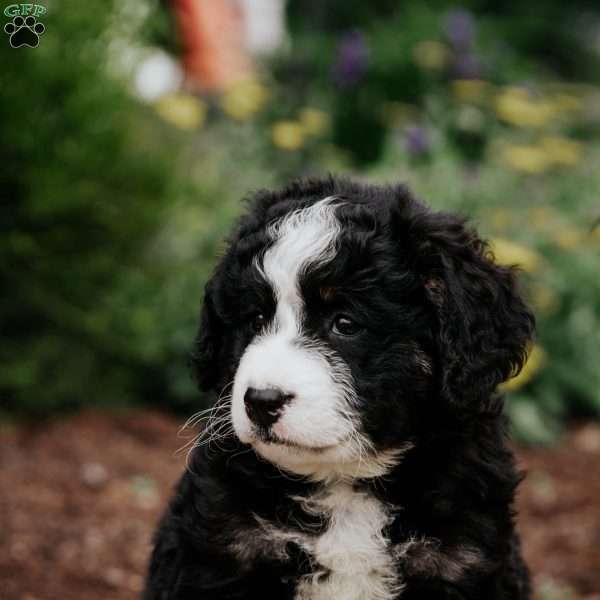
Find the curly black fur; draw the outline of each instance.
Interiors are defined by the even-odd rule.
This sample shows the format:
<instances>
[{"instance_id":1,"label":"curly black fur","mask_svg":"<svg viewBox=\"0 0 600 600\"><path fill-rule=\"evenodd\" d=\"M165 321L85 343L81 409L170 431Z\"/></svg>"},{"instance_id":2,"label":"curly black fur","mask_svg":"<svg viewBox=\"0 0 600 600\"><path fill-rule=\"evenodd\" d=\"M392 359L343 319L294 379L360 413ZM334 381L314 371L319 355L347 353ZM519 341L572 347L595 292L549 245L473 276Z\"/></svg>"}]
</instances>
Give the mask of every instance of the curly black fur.
<instances>
[{"instance_id":1,"label":"curly black fur","mask_svg":"<svg viewBox=\"0 0 600 600\"><path fill-rule=\"evenodd\" d=\"M359 346L339 349L355 376L365 431L379 451L410 441L415 447L384 477L354 481L354 486L397 508L384 533L392 545L404 549L395 563L404 588L397 597L403 600L446 599L526 600L529 596L528 578L514 527L513 497L520 478L506 443L506 423L496 386L521 369L535 321L517 291L514 269L496 265L484 241L457 215L433 211L413 198L404 186L371 186L336 178L299 181L280 191L259 191L230 239L228 249L207 286L192 362L201 388L218 392L234 377L240 359L253 334L244 324L256 305L271 311L275 302L271 289L257 281L250 268L254 255L270 243L264 226L298 208L332 195L347 201L338 213L343 225L339 251L331 266L301 282L308 305L318 281L335 281L355 310L372 328ZM144 600L293 599L299 577L317 569L312 556L291 541L281 556L259 554L244 559L230 550L243 531L252 532L256 515L270 523L318 535L328 527L327 519L318 519L291 498L317 492L322 485L300 477L288 477L231 435L216 447L196 449L158 530Z\"/></svg>"}]
</instances>

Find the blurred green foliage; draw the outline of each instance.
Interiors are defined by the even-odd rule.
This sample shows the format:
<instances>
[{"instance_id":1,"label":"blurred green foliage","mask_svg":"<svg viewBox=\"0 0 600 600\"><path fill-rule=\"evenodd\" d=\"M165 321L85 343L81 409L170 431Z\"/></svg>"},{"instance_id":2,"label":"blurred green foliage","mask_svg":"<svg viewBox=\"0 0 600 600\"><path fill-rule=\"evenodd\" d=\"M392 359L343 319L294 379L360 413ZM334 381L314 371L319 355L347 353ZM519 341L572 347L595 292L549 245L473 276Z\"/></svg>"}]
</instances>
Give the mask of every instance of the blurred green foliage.
<instances>
[{"instance_id":1,"label":"blurred green foliage","mask_svg":"<svg viewBox=\"0 0 600 600\"><path fill-rule=\"evenodd\" d=\"M164 318L157 295L169 293L166 276L172 267L162 263L163 250L153 247L153 240L163 226L170 202L185 194L185 181L176 174L178 141L169 128L132 98L123 82L109 73L109 54L115 15L102 0L80 3L68 0L54 3L45 20L46 31L37 49L14 49L2 43L0 78L1 144L0 148L2 203L0 250L3 259L0 266L2 341L0 348L0 391L3 411L34 415L89 404L120 404L165 397L168 377L164 372L172 348L153 325ZM187 307L191 328L200 288L195 289L193 312ZM185 360L183 346L177 349L177 361ZM204 251L207 260L212 258L212 249Z\"/></svg>"},{"instance_id":2,"label":"blurred green foliage","mask_svg":"<svg viewBox=\"0 0 600 600\"><path fill-rule=\"evenodd\" d=\"M135 384L129 371L137 357L107 325L111 316L106 310L105 299L114 289L121 271L139 262L139 251L160 220L164 196L169 186L169 158L148 135L142 135L145 117L120 83L111 79L105 72L106 50L102 37L112 15L104 9L105 2L89 2L83 12L78 2L60 3L66 10L48 15L46 32L38 49L11 49L3 39L0 101L2 144L0 148L2 201L2 221L0 281L4 291L0 307L2 334L0 383L4 408L26 413L47 412L60 408L101 401L121 402L128 398Z\"/></svg>"},{"instance_id":3,"label":"blurred green foliage","mask_svg":"<svg viewBox=\"0 0 600 600\"><path fill-rule=\"evenodd\" d=\"M498 261L521 264L525 289L539 316L539 338L523 375L507 384L510 412L518 434L531 441L549 441L569 416L600 414L600 177L596 168L600 155L600 54L593 41L600 30L600 12L593 3L532 2L525 5L471 1L457 7L446 2L409 3L308 0L288 3L291 43L261 70L261 78L241 83L219 97L201 98L181 92L154 104L141 102L130 91L136 63L158 46L171 51L178 47L166 4L143 0L99 1L54 0L44 20L46 29L38 49L1 47L0 144L2 206L0 248L1 318L0 375L1 411L33 417L86 405L155 404L186 412L204 401L195 390L186 366L203 287L245 192L309 173L350 172L374 180L405 180L435 207L466 212L493 242Z\"/></svg>"}]
</instances>

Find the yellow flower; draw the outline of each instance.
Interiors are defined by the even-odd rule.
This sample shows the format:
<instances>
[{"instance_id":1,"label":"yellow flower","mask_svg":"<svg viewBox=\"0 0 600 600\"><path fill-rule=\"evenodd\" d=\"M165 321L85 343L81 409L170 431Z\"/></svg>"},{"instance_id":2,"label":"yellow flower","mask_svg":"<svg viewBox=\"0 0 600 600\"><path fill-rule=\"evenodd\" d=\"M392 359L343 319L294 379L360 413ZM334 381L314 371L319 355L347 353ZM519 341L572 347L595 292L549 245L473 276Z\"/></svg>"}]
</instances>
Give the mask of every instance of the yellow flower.
<instances>
[{"instance_id":1,"label":"yellow flower","mask_svg":"<svg viewBox=\"0 0 600 600\"><path fill-rule=\"evenodd\" d=\"M585 233L571 226L564 226L557 230L553 236L553 238L559 247L566 250L570 250L579 246L585 241L586 235Z\"/></svg>"},{"instance_id":2,"label":"yellow flower","mask_svg":"<svg viewBox=\"0 0 600 600\"><path fill-rule=\"evenodd\" d=\"M573 166L582 159L584 147L581 143L559 136L547 136L541 139L540 144L546 153L549 159L555 164L563 166Z\"/></svg>"},{"instance_id":3,"label":"yellow flower","mask_svg":"<svg viewBox=\"0 0 600 600\"><path fill-rule=\"evenodd\" d=\"M550 101L543 99L534 99L525 89L516 87L509 87L502 92L496 99L496 111L500 119L517 126L522 127L540 127L548 123L555 113L555 105Z\"/></svg>"},{"instance_id":4,"label":"yellow flower","mask_svg":"<svg viewBox=\"0 0 600 600\"><path fill-rule=\"evenodd\" d=\"M528 353L527 359L523 368L519 374L509 379L500 385L499 389L504 392L509 391L514 391L521 388L526 384L533 380L534 378L543 367L546 361L546 355L542 348L536 345L534 345Z\"/></svg>"},{"instance_id":5,"label":"yellow flower","mask_svg":"<svg viewBox=\"0 0 600 600\"><path fill-rule=\"evenodd\" d=\"M306 107L299 112L299 120L303 127L304 131L307 135L319 135L328 129L330 122L329 115L325 112L316 108Z\"/></svg>"},{"instance_id":6,"label":"yellow flower","mask_svg":"<svg viewBox=\"0 0 600 600\"><path fill-rule=\"evenodd\" d=\"M540 283L533 283L527 287L529 287L529 291L528 296L535 309L544 314L550 314L556 311L560 304L560 301L558 296L551 288Z\"/></svg>"},{"instance_id":7,"label":"yellow flower","mask_svg":"<svg viewBox=\"0 0 600 600\"><path fill-rule=\"evenodd\" d=\"M267 88L257 81L252 79L247 79L238 82L228 89L223 95L221 99L221 108L226 114L235 119L241 121L246 120L262 109L269 95Z\"/></svg>"},{"instance_id":8,"label":"yellow flower","mask_svg":"<svg viewBox=\"0 0 600 600\"><path fill-rule=\"evenodd\" d=\"M275 145L285 150L292 151L298 150L304 145L305 139L305 130L300 122L289 120L283 120L275 123L272 128L272 140Z\"/></svg>"},{"instance_id":9,"label":"yellow flower","mask_svg":"<svg viewBox=\"0 0 600 600\"><path fill-rule=\"evenodd\" d=\"M157 112L162 118L178 128L185 130L193 130L202 126L206 117L207 108L204 102L190 94L178 93L173 95L165 96L156 103L155 108Z\"/></svg>"},{"instance_id":10,"label":"yellow flower","mask_svg":"<svg viewBox=\"0 0 600 600\"><path fill-rule=\"evenodd\" d=\"M492 85L489 82L481 80L455 80L452 84L452 92L458 101L468 103L480 103L484 101L489 93Z\"/></svg>"},{"instance_id":11,"label":"yellow flower","mask_svg":"<svg viewBox=\"0 0 600 600\"><path fill-rule=\"evenodd\" d=\"M575 111L579 111L583 107L583 103L581 99L569 93L563 92L555 95L554 100L555 105L557 110L567 112Z\"/></svg>"},{"instance_id":12,"label":"yellow flower","mask_svg":"<svg viewBox=\"0 0 600 600\"><path fill-rule=\"evenodd\" d=\"M412 52L413 59L417 65L423 68L435 70L440 69L447 63L447 50L445 46L439 42L431 40L425 40L415 45Z\"/></svg>"},{"instance_id":13,"label":"yellow flower","mask_svg":"<svg viewBox=\"0 0 600 600\"><path fill-rule=\"evenodd\" d=\"M507 145L502 149L501 158L505 164L516 170L530 174L539 174L545 171L551 164L548 155L543 149L533 145Z\"/></svg>"},{"instance_id":14,"label":"yellow flower","mask_svg":"<svg viewBox=\"0 0 600 600\"><path fill-rule=\"evenodd\" d=\"M490 240L490 248L497 263L505 266L516 265L527 272L533 272L540 266L542 259L540 255L535 251L522 245L503 238L494 238Z\"/></svg>"},{"instance_id":15,"label":"yellow flower","mask_svg":"<svg viewBox=\"0 0 600 600\"><path fill-rule=\"evenodd\" d=\"M505 209L500 208L492 211L489 216L490 218L491 224L495 229L500 230L508 228L512 222L513 215L512 212Z\"/></svg>"}]
</instances>

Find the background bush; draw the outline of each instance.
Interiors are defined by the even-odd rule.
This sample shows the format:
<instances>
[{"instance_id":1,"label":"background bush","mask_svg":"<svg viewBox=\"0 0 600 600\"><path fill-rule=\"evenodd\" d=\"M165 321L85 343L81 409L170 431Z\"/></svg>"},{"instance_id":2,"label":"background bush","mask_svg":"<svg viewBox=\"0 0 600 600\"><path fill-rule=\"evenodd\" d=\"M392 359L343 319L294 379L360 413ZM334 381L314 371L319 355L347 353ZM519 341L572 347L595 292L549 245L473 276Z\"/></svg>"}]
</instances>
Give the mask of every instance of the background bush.
<instances>
[{"instance_id":1,"label":"background bush","mask_svg":"<svg viewBox=\"0 0 600 600\"><path fill-rule=\"evenodd\" d=\"M44 20L47 30L36 50L2 47L0 111L2 215L0 282L5 293L1 296L0 392L4 414L35 416L91 404L120 406L143 402L187 412L201 404L186 367L202 290L232 219L241 211L239 200L248 190L280 184L293 176L330 171L350 173L376 181L405 180L435 207L463 211L492 239L498 261L521 264L526 292L539 314L539 336L524 374L506 384L515 431L530 441L552 440L565 418L600 414L600 177L597 168L600 151L600 50L600 10L592 3L533 2L528 4L476 2L444 3L289 2L290 43L252 78L216 97L200 98L183 92L144 104L130 92L136 65L150 51L178 52L173 23L165 5L143 0L115 2L56 0Z\"/></svg>"}]
</instances>

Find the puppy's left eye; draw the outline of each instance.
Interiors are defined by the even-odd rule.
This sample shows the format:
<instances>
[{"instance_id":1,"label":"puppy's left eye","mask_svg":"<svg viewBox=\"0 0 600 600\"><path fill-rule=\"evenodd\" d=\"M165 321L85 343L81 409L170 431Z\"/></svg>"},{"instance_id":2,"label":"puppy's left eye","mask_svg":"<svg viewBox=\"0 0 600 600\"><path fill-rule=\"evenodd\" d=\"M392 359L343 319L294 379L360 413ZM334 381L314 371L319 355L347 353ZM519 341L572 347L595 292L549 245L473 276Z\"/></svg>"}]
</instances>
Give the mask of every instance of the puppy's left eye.
<instances>
[{"instance_id":1,"label":"puppy's left eye","mask_svg":"<svg viewBox=\"0 0 600 600\"><path fill-rule=\"evenodd\" d=\"M337 315L333 321L331 329L333 333L337 335L348 336L354 335L360 331L361 327L354 321L346 315Z\"/></svg>"},{"instance_id":2,"label":"puppy's left eye","mask_svg":"<svg viewBox=\"0 0 600 600\"><path fill-rule=\"evenodd\" d=\"M265 316L261 313L256 313L253 317L251 321L251 325L253 330L257 333L259 333L263 328L266 322Z\"/></svg>"}]
</instances>

